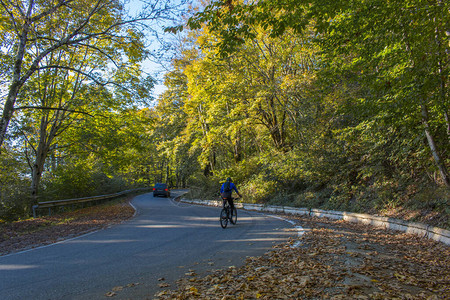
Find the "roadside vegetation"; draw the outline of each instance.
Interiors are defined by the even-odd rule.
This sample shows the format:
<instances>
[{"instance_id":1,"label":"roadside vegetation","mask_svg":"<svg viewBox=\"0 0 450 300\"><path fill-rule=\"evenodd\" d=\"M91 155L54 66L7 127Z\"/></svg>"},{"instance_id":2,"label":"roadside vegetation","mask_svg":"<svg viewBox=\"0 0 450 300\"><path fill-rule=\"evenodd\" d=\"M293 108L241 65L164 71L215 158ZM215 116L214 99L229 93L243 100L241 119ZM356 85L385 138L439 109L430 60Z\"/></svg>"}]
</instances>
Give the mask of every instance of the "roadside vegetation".
<instances>
[{"instance_id":1,"label":"roadside vegetation","mask_svg":"<svg viewBox=\"0 0 450 300\"><path fill-rule=\"evenodd\" d=\"M448 41L449 1L374 1L276 0L252 2L217 0L185 14L187 22L165 29L178 37L170 72L165 75L166 91L154 100L150 94L155 81L142 71L142 64L149 54L145 47L146 28L139 22L120 23L126 14L116 0L100 7L81 1L64 1L47 18L34 19L26 42L16 33L29 29L15 6L7 1L0 8L3 26L0 38L2 84L9 92L2 96L2 140L0 156L0 220L10 221L28 217L35 202L104 194L166 181L170 186L189 187L193 198L214 199L220 182L231 176L247 202L351 211L392 216L449 229L450 197L449 45ZM42 38L40 31L65 41L77 24L89 24L81 32L87 35L57 48L48 45L54 40ZM53 2L32 7L34 17L53 7ZM23 49L21 73L12 67ZM165 7L146 16L161 16ZM17 90L17 75L28 75L23 77ZM55 25L53 17L67 23ZM92 20L86 17L94 11Z\"/></svg>"}]
</instances>

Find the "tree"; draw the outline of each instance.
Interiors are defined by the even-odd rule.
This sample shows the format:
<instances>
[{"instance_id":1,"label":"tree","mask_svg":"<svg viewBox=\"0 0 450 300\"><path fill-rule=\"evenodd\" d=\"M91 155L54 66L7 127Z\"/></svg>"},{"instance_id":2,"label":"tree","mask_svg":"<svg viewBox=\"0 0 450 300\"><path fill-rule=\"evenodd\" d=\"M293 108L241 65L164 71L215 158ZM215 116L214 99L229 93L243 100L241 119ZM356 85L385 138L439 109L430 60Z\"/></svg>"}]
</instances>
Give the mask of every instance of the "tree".
<instances>
[{"instance_id":1,"label":"tree","mask_svg":"<svg viewBox=\"0 0 450 300\"><path fill-rule=\"evenodd\" d=\"M155 144L158 153L157 157L159 162L158 167L160 181L164 181L176 186L185 186L188 177L196 171L198 167L197 158L195 152L190 151L192 141L187 129L189 114L185 109L185 105L188 100L188 78L184 72L191 62L187 59L194 53L191 51L185 51L182 57L176 58L172 60L173 70L165 75L165 84L168 89L162 94L158 100L158 105L154 108L153 115L154 124L151 139Z\"/></svg>"},{"instance_id":2,"label":"tree","mask_svg":"<svg viewBox=\"0 0 450 300\"><path fill-rule=\"evenodd\" d=\"M2 79L2 84L7 85L7 93L4 103L0 125L0 150L5 140L8 127L14 112L19 93L24 84L39 70L52 68L71 68L66 65L43 65L43 59L55 51L78 52L92 51L97 52L99 59L110 62L109 66L119 66L122 62L120 56L121 51L129 51L133 49L138 56L142 55L140 36L135 29L140 22L164 17L171 7L162 2L154 3L148 10L137 17L130 18L125 16L123 4L116 0L103 1L99 0L91 2L72 0L39 1L31 0L26 2L13 0L1 0L0 5L0 14L2 22L0 41L2 48L2 71L4 76L9 79ZM101 84L108 84L107 67L102 63L103 68L87 75L91 80ZM130 55L129 60L134 60Z\"/></svg>"},{"instance_id":3,"label":"tree","mask_svg":"<svg viewBox=\"0 0 450 300\"><path fill-rule=\"evenodd\" d=\"M449 83L448 78L448 54L450 50L445 28L450 19L449 6L441 1L428 2L417 0L406 3L402 1L380 2L341 3L340 10L329 11L336 21L326 23L322 9L317 2L317 7L325 35L323 41L331 66L343 61L341 58L351 52L355 57L335 70L359 69L361 74L358 81L371 87L374 91L365 99L376 103L377 115L381 116L393 126L406 126L420 129L420 123L428 144L428 149L439 171L444 184L450 186L448 171L439 148L448 149L449 141L445 133L448 102L446 87ZM438 125L433 128L432 123ZM420 35L414 34L421 31Z\"/></svg>"},{"instance_id":4,"label":"tree","mask_svg":"<svg viewBox=\"0 0 450 300\"><path fill-rule=\"evenodd\" d=\"M320 43L324 58L322 68L337 79L349 72L358 75L353 83L357 85L364 85L373 89L365 95L369 107L376 110L376 115L394 127L406 126L420 130L427 141L417 152L426 149L440 173L441 179L446 186L450 185L446 158L449 147L448 89L449 81L449 62L448 25L450 21L449 3L440 0L428 1L419 0L403 1L328 1L323 0L287 1L261 1L255 2L218 0L213 2L202 11L189 20L188 25L192 28L199 28L204 23L218 36L214 43L219 49L219 53L226 56L248 40L255 38L252 28L256 24L268 30L271 36L282 36L290 28L300 34L313 22L316 33L316 41ZM412 129L413 134L410 141L420 138ZM422 164L427 164L426 160L422 160Z\"/></svg>"},{"instance_id":5,"label":"tree","mask_svg":"<svg viewBox=\"0 0 450 300\"><path fill-rule=\"evenodd\" d=\"M92 79L92 74L101 68L107 69L107 61L103 60L99 52L85 47L74 47L73 51L67 51L60 49L51 53L42 60L43 67L37 70L35 76L31 77L24 85L19 96L22 106L15 108L19 131L25 140L26 155L31 171L31 195L36 203L40 182L48 156L58 151L60 147L66 147L63 134L68 128L77 124L81 118L87 117L94 118L94 115L103 114L110 110L117 110L128 105L135 103L140 99L150 99L149 92L152 87L152 82L141 77L141 71L138 64L141 59L145 57L145 52L139 51L140 42L135 39L133 43L137 48L132 45L125 46L123 41L118 44L111 41L92 44L92 48L101 49L105 52L114 48L123 48L120 54L111 52L110 57L118 61L125 55L129 58L127 63L121 63L116 70L109 75L120 88L116 88L115 98L103 88L103 93L100 84ZM54 35L58 35L59 28L54 28ZM95 86L100 86L100 92L96 92Z\"/></svg>"},{"instance_id":6,"label":"tree","mask_svg":"<svg viewBox=\"0 0 450 300\"><path fill-rule=\"evenodd\" d=\"M206 154L219 151L221 141L225 140L229 141L231 151L237 163L241 158L242 134L251 132L260 141L269 138L276 150L287 151L294 146L297 133L292 129L301 130L299 126L303 110L303 116L308 115L313 100L311 87L318 64L317 46L313 45L311 31L301 37L290 32L283 37L273 38L268 37L262 28L254 27L253 32L257 38L240 45L236 53L225 58L218 56L214 46L217 36L206 28L199 34L198 41L202 54L185 69L188 79L189 93L192 97L187 100L185 106L188 113L195 120L190 123L193 129L200 125L203 133L200 138L204 147L202 153L205 157L205 161L213 162L215 154Z\"/></svg>"}]
</instances>

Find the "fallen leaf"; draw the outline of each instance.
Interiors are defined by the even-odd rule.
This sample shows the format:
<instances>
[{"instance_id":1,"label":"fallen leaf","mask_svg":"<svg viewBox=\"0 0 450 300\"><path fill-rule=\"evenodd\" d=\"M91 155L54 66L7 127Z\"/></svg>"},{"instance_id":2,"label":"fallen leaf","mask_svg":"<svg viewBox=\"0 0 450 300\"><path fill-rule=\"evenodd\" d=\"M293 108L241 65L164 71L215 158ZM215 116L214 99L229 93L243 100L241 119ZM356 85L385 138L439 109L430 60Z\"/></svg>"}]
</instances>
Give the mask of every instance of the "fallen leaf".
<instances>
[{"instance_id":1,"label":"fallen leaf","mask_svg":"<svg viewBox=\"0 0 450 300\"><path fill-rule=\"evenodd\" d=\"M163 291L158 293L157 296L157 297L161 297L167 294L167 291L165 290Z\"/></svg>"},{"instance_id":2,"label":"fallen leaf","mask_svg":"<svg viewBox=\"0 0 450 300\"><path fill-rule=\"evenodd\" d=\"M140 284L141 283L131 283L126 285L127 288L136 286Z\"/></svg>"},{"instance_id":3,"label":"fallen leaf","mask_svg":"<svg viewBox=\"0 0 450 300\"><path fill-rule=\"evenodd\" d=\"M194 295L198 295L198 289L197 288L192 286L192 288L191 286L189 290L190 292L190 293Z\"/></svg>"}]
</instances>

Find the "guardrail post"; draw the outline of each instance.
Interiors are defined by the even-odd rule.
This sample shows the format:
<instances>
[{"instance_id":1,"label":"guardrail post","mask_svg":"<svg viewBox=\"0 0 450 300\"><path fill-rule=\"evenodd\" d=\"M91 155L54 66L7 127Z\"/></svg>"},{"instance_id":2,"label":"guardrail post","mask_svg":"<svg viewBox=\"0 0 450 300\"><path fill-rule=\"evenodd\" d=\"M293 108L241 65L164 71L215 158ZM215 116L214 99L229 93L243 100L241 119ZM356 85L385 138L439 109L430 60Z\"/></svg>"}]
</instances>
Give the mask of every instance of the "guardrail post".
<instances>
[{"instance_id":1,"label":"guardrail post","mask_svg":"<svg viewBox=\"0 0 450 300\"><path fill-rule=\"evenodd\" d=\"M36 210L38 207L38 205L33 205L32 208L33 214L33 218L36 218Z\"/></svg>"}]
</instances>

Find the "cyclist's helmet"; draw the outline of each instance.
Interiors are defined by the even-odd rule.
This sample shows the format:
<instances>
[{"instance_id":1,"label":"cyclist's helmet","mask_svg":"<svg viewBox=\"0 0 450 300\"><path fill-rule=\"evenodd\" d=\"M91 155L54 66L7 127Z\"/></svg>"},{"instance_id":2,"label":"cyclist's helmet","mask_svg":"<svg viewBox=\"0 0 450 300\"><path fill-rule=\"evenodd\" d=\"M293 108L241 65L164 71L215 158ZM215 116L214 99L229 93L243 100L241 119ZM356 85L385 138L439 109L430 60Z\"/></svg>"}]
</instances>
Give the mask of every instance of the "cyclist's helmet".
<instances>
[{"instance_id":1,"label":"cyclist's helmet","mask_svg":"<svg viewBox=\"0 0 450 300\"><path fill-rule=\"evenodd\" d=\"M228 182L232 182L232 180L229 176L226 181Z\"/></svg>"}]
</instances>

